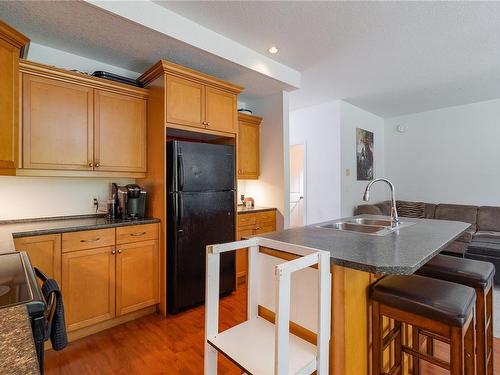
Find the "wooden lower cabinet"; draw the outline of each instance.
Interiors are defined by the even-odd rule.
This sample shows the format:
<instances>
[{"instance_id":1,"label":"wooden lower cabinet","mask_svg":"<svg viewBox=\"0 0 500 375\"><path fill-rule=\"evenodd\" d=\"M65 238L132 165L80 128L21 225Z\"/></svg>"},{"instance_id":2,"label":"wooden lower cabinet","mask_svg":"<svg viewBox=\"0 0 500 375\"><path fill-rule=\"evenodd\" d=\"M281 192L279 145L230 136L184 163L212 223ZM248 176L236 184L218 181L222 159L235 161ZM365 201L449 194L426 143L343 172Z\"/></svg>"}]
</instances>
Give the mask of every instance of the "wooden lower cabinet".
<instances>
[{"instance_id":1,"label":"wooden lower cabinet","mask_svg":"<svg viewBox=\"0 0 500 375\"><path fill-rule=\"evenodd\" d=\"M61 234L52 234L50 235L23 237L14 239L15 247L17 251L23 251L27 252L32 266L37 268L51 278L54 278L61 286Z\"/></svg>"},{"instance_id":2,"label":"wooden lower cabinet","mask_svg":"<svg viewBox=\"0 0 500 375\"><path fill-rule=\"evenodd\" d=\"M276 230L276 212L273 208L272 210L264 211L253 213L248 213L238 214L238 221L237 240L247 237L272 232ZM246 278L248 266L248 260L247 249L241 249L236 251L236 275L237 285L243 284L246 282Z\"/></svg>"},{"instance_id":3,"label":"wooden lower cabinet","mask_svg":"<svg viewBox=\"0 0 500 375\"><path fill-rule=\"evenodd\" d=\"M158 240L151 240L125 244L117 246L116 269L116 315L119 316L155 304L159 302L159 247Z\"/></svg>"},{"instance_id":4,"label":"wooden lower cabinet","mask_svg":"<svg viewBox=\"0 0 500 375\"><path fill-rule=\"evenodd\" d=\"M115 314L115 247L108 247L70 252L62 255L62 291L65 308L65 318L68 331L79 329L113 318Z\"/></svg>"}]
</instances>

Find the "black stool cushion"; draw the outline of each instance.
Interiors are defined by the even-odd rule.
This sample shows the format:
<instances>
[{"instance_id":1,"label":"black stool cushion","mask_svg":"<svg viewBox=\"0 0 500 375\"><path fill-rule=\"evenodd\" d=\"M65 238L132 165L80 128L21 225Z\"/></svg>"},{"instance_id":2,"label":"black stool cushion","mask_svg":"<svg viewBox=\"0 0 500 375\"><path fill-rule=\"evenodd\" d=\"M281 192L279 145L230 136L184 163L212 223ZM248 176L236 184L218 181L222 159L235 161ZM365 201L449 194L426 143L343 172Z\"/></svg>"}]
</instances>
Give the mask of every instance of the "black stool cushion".
<instances>
[{"instance_id":1,"label":"black stool cushion","mask_svg":"<svg viewBox=\"0 0 500 375\"><path fill-rule=\"evenodd\" d=\"M418 270L415 272L417 274L466 285L475 288L480 288L485 289L490 281L492 280L495 273L495 268L492 263L443 255L437 255Z\"/></svg>"},{"instance_id":2,"label":"black stool cushion","mask_svg":"<svg viewBox=\"0 0 500 375\"><path fill-rule=\"evenodd\" d=\"M372 286L372 299L386 305L450 325L463 327L471 313L476 299L475 291L470 287L446 281L417 275L393 275L385 277Z\"/></svg>"}]
</instances>

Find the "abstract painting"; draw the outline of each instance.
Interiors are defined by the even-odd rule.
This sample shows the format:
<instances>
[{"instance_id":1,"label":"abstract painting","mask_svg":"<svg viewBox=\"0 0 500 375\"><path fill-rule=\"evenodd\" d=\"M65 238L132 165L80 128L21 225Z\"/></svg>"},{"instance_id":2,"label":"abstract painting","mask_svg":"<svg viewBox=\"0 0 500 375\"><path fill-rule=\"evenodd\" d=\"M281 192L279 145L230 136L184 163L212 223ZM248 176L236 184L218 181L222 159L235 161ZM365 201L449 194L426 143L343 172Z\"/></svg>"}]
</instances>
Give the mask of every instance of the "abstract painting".
<instances>
[{"instance_id":1,"label":"abstract painting","mask_svg":"<svg viewBox=\"0 0 500 375\"><path fill-rule=\"evenodd\" d=\"M357 171L357 180L362 181L368 181L374 178L374 133L360 128L356 128L356 149Z\"/></svg>"}]
</instances>

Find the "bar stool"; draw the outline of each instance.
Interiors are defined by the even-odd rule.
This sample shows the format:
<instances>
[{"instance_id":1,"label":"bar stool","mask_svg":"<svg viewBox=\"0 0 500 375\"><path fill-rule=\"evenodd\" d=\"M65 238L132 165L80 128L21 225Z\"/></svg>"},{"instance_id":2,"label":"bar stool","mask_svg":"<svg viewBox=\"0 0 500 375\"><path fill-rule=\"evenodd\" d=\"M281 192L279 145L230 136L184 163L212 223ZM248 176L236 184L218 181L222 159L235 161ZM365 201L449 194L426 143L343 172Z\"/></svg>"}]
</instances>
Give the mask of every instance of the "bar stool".
<instances>
[{"instance_id":1,"label":"bar stool","mask_svg":"<svg viewBox=\"0 0 500 375\"><path fill-rule=\"evenodd\" d=\"M448 281L468 286L474 288L476 292L476 346L477 374L482 375L493 374L493 281L495 273L495 268L492 263L443 255L438 255L432 259L418 270L416 273L420 275ZM433 339L428 337L428 353L433 353ZM419 340L420 334L425 335L425 332L417 332L414 339Z\"/></svg>"},{"instance_id":2,"label":"bar stool","mask_svg":"<svg viewBox=\"0 0 500 375\"><path fill-rule=\"evenodd\" d=\"M474 324L474 307L476 297L474 289L463 285L417 275L407 276L388 276L382 279L372 286L372 328L373 348L372 363L373 375L389 374L394 375L402 375L404 354L427 361L450 371L451 375L475 375L474 346L475 335ZM424 330L435 339L446 342L450 344L450 363L420 351L419 347L410 347L403 340L402 327L403 323ZM385 371L383 362L384 352L394 342L394 362L389 370ZM394 328L384 335L383 316L394 320Z\"/></svg>"}]
</instances>

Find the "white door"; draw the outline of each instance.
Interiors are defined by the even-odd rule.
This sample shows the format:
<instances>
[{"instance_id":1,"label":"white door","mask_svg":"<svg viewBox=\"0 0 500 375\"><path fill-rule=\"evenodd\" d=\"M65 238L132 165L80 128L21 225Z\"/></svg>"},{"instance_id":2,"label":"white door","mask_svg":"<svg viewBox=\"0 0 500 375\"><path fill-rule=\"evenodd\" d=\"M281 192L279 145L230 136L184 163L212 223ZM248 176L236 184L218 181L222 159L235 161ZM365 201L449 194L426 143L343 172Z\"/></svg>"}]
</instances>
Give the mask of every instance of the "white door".
<instances>
[{"instance_id":1,"label":"white door","mask_svg":"<svg viewBox=\"0 0 500 375\"><path fill-rule=\"evenodd\" d=\"M294 145L290 145L290 221L290 227L304 226L306 224L305 211L304 191L305 183L305 156L306 156L304 144L298 144Z\"/></svg>"}]
</instances>

